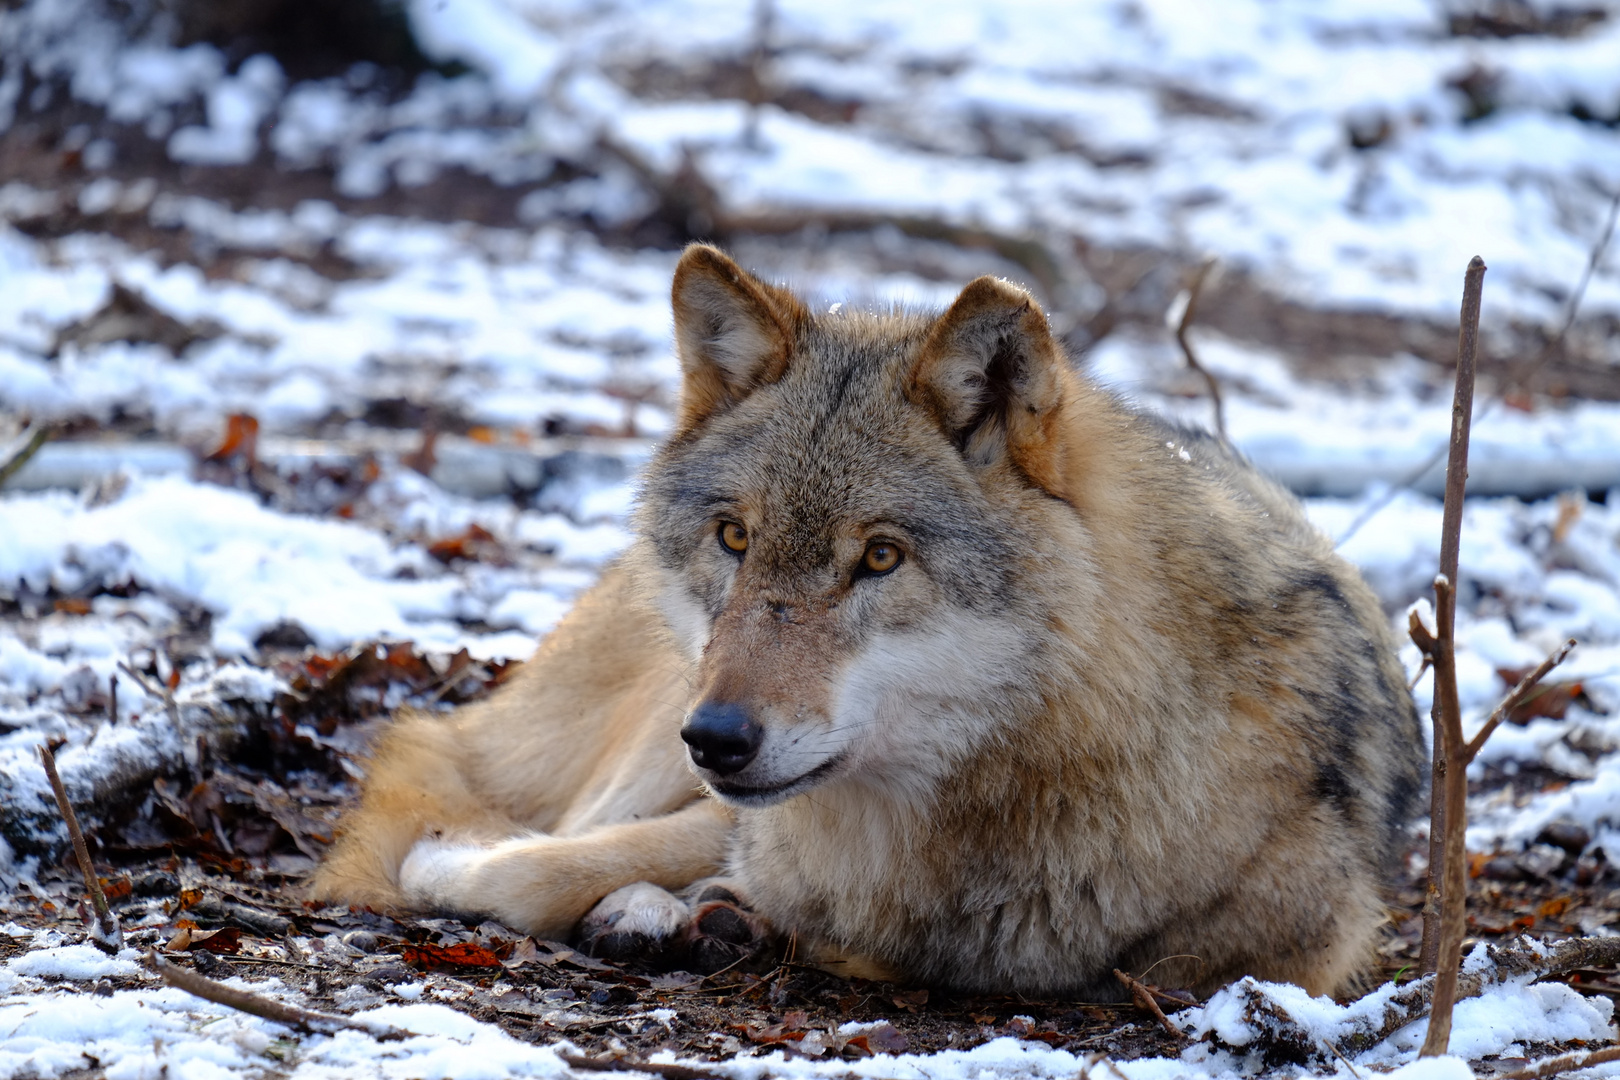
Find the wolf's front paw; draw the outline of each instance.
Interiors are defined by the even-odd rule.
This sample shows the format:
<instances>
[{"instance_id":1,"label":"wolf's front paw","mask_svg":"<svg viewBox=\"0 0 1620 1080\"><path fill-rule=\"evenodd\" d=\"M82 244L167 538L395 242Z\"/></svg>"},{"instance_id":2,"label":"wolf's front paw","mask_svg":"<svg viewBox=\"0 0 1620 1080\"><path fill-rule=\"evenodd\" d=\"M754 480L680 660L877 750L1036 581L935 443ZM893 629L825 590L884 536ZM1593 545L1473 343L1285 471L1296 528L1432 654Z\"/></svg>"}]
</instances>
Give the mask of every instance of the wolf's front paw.
<instances>
[{"instance_id":1,"label":"wolf's front paw","mask_svg":"<svg viewBox=\"0 0 1620 1080\"><path fill-rule=\"evenodd\" d=\"M735 965L755 954L770 942L771 934L767 923L747 907L732 882L712 878L709 882L699 882L692 890L692 916L684 935L691 970L704 974L715 973Z\"/></svg>"},{"instance_id":2,"label":"wolf's front paw","mask_svg":"<svg viewBox=\"0 0 1620 1080\"><path fill-rule=\"evenodd\" d=\"M488 849L480 845L447 841L438 836L430 835L418 840L402 862L399 873L400 889L410 903L418 907L456 911L471 911L476 905L473 883L477 871L488 858Z\"/></svg>"},{"instance_id":3,"label":"wolf's front paw","mask_svg":"<svg viewBox=\"0 0 1620 1080\"><path fill-rule=\"evenodd\" d=\"M674 939L691 918L691 910L687 904L664 889L647 882L640 882L619 889L603 898L582 920L580 928L580 945L589 955L620 961L636 958L652 958Z\"/></svg>"}]
</instances>

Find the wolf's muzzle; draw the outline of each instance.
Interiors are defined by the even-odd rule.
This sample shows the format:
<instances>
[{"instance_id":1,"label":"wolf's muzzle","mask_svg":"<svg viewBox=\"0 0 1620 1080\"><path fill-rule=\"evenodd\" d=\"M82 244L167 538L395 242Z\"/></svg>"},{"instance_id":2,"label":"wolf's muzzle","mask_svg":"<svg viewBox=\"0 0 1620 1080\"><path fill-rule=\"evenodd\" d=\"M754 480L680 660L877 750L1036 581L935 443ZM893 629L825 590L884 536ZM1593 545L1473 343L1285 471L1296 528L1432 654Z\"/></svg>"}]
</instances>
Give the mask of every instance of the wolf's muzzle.
<instances>
[{"instance_id":1,"label":"wolf's muzzle","mask_svg":"<svg viewBox=\"0 0 1620 1080\"><path fill-rule=\"evenodd\" d=\"M681 737L688 745L692 761L700 768L724 775L734 774L744 769L755 757L763 740L763 730L742 707L732 704L702 703L688 715L681 730Z\"/></svg>"}]
</instances>

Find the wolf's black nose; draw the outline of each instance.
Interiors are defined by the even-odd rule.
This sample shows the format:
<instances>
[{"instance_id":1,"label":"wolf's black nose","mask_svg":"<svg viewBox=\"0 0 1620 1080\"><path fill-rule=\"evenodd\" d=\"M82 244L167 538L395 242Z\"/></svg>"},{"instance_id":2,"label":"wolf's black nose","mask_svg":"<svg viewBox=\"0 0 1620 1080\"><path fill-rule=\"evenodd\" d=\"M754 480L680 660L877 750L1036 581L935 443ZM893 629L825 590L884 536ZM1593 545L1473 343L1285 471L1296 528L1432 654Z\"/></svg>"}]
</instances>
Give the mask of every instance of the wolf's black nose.
<instances>
[{"instance_id":1,"label":"wolf's black nose","mask_svg":"<svg viewBox=\"0 0 1620 1080\"><path fill-rule=\"evenodd\" d=\"M763 731L742 707L731 704L703 703L690 713L681 730L681 737L688 745L691 758L698 767L724 775L734 774L742 770L754 759L763 740Z\"/></svg>"}]
</instances>

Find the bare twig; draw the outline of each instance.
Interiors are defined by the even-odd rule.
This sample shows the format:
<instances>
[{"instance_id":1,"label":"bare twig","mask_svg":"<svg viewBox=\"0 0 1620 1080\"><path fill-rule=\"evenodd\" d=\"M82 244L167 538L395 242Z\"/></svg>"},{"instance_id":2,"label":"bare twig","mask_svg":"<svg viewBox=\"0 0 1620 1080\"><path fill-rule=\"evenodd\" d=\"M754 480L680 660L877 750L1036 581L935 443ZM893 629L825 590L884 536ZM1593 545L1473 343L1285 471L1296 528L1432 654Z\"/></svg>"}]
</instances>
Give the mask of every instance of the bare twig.
<instances>
[{"instance_id":1,"label":"bare twig","mask_svg":"<svg viewBox=\"0 0 1620 1080\"><path fill-rule=\"evenodd\" d=\"M1330 1040L1322 1039L1321 1042L1333 1055L1337 1059L1344 1064L1351 1074L1357 1080L1361 1080L1361 1074L1356 1070L1354 1066L1338 1049Z\"/></svg>"},{"instance_id":2,"label":"bare twig","mask_svg":"<svg viewBox=\"0 0 1620 1080\"><path fill-rule=\"evenodd\" d=\"M1194 273L1186 291L1186 302L1175 330L1175 338L1183 353L1189 368L1201 375L1207 384L1212 405L1216 434L1224 443L1226 439L1224 420L1224 406L1217 379L1198 359L1186 335L1196 316L1198 301L1204 284L1217 261L1213 257L1205 259Z\"/></svg>"},{"instance_id":3,"label":"bare twig","mask_svg":"<svg viewBox=\"0 0 1620 1080\"><path fill-rule=\"evenodd\" d=\"M97 947L111 954L117 954L124 946L118 918L112 912L99 882L82 832L57 769L52 749L47 745L39 745L38 751L68 832L95 914L95 925L91 928L90 939Z\"/></svg>"},{"instance_id":4,"label":"bare twig","mask_svg":"<svg viewBox=\"0 0 1620 1080\"><path fill-rule=\"evenodd\" d=\"M1536 357L1496 391L1481 408L1477 419L1483 421L1509 396L1529 382L1559 349L1576 319L1589 284L1613 237L1620 214L1620 191L1617 191L1610 205L1605 227L1589 252L1588 259L1581 276L1566 305L1564 316L1557 331L1548 340ZM1400 491L1411 488L1446 457L1450 444L1443 444L1436 447L1423 462L1361 511L1345 531L1335 541L1336 546L1342 546L1369 521L1389 505Z\"/></svg>"},{"instance_id":5,"label":"bare twig","mask_svg":"<svg viewBox=\"0 0 1620 1080\"><path fill-rule=\"evenodd\" d=\"M231 987L170 963L152 949L145 958L145 965L170 985L210 1002L287 1026L306 1033L331 1034L341 1029L357 1030L381 1039L398 1039L414 1037L414 1033L384 1024L309 1010L275 1001L251 992Z\"/></svg>"},{"instance_id":6,"label":"bare twig","mask_svg":"<svg viewBox=\"0 0 1620 1080\"><path fill-rule=\"evenodd\" d=\"M1440 573L1435 582L1437 600L1434 663L1434 780L1437 789L1432 797L1430 886L1432 891L1437 870L1440 876L1435 988L1429 1025L1420 1056L1440 1056L1448 1050L1466 920L1466 746L1463 739L1455 663L1455 601L1481 305L1486 264L1476 255L1467 266L1460 317L1458 360L1442 529ZM1437 868L1432 860L1434 830L1441 830L1441 865ZM1425 939L1430 938L1430 919L1425 918Z\"/></svg>"},{"instance_id":7,"label":"bare twig","mask_svg":"<svg viewBox=\"0 0 1620 1080\"><path fill-rule=\"evenodd\" d=\"M1582 1054L1571 1054L1545 1060L1524 1069L1498 1075L1497 1080L1542 1080L1565 1072L1583 1069L1620 1059L1620 1045Z\"/></svg>"},{"instance_id":8,"label":"bare twig","mask_svg":"<svg viewBox=\"0 0 1620 1080\"><path fill-rule=\"evenodd\" d=\"M774 0L756 0L753 15L753 42L748 62L745 96L748 108L742 140L748 150L760 149L759 126L760 107L768 100L768 67L771 56L770 41L775 20Z\"/></svg>"},{"instance_id":9,"label":"bare twig","mask_svg":"<svg viewBox=\"0 0 1620 1080\"><path fill-rule=\"evenodd\" d=\"M29 439L4 462L0 462L0 487L4 486L16 473L22 469L54 434L54 428L48 424L39 424L32 431Z\"/></svg>"},{"instance_id":10,"label":"bare twig","mask_svg":"<svg viewBox=\"0 0 1620 1080\"><path fill-rule=\"evenodd\" d=\"M1154 995L1147 986L1117 967L1114 971L1115 976L1129 991L1138 1005L1152 1014L1171 1037L1179 1042L1185 1039L1185 1033L1175 1026L1167 1017L1154 999Z\"/></svg>"},{"instance_id":11,"label":"bare twig","mask_svg":"<svg viewBox=\"0 0 1620 1080\"><path fill-rule=\"evenodd\" d=\"M1510 382L1496 394L1488 405L1495 406L1513 392L1526 386L1531 380L1561 347L1574 323L1589 285L1615 232L1617 222L1620 218L1620 190L1617 190L1611 202L1604 229L1590 251L1581 276L1567 303L1564 317L1558 329L1543 347L1536 358L1514 375Z\"/></svg>"},{"instance_id":12,"label":"bare twig","mask_svg":"<svg viewBox=\"0 0 1620 1080\"><path fill-rule=\"evenodd\" d=\"M161 701L173 725L179 731L182 727L177 703L171 691L160 682L155 683L124 661L119 661L116 666L128 675L144 693Z\"/></svg>"},{"instance_id":13,"label":"bare twig","mask_svg":"<svg viewBox=\"0 0 1620 1080\"><path fill-rule=\"evenodd\" d=\"M1407 688L1409 692L1413 691L1422 677L1429 669L1432 662L1428 654L1422 654L1419 669L1408 682Z\"/></svg>"},{"instance_id":14,"label":"bare twig","mask_svg":"<svg viewBox=\"0 0 1620 1080\"><path fill-rule=\"evenodd\" d=\"M161 701L181 747L183 760L196 778L202 765L202 750L197 741L191 739L172 691L160 679L156 683L123 661L119 661L117 667L128 675L144 693Z\"/></svg>"},{"instance_id":15,"label":"bare twig","mask_svg":"<svg viewBox=\"0 0 1620 1080\"><path fill-rule=\"evenodd\" d=\"M1495 729L1521 704L1530 697L1541 680L1565 659L1578 642L1571 638L1522 679L1495 709L1480 730L1464 749L1465 762L1472 762Z\"/></svg>"}]
</instances>

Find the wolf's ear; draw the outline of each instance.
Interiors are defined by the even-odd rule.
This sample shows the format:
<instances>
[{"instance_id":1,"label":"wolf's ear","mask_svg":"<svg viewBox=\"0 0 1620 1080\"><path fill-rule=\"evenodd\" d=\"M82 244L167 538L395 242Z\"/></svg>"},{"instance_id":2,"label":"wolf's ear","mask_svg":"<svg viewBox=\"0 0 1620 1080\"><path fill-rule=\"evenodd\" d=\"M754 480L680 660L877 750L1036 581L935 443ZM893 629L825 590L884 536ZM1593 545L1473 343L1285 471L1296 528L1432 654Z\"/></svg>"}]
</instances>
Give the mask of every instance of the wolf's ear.
<instances>
[{"instance_id":1,"label":"wolf's ear","mask_svg":"<svg viewBox=\"0 0 1620 1080\"><path fill-rule=\"evenodd\" d=\"M687 247L677 266L671 288L676 341L683 372L678 431L687 431L710 415L740 400L759 387L777 381L785 371L798 328L809 316L801 302L789 292L758 280L713 246L694 244Z\"/></svg>"},{"instance_id":2,"label":"wolf's ear","mask_svg":"<svg viewBox=\"0 0 1620 1080\"><path fill-rule=\"evenodd\" d=\"M1058 495L1053 428L1064 398L1064 361L1043 313L1029 292L1002 279L986 276L972 281L933 326L912 369L908 395L933 414L945 432L971 462L989 463L1005 452L1034 482Z\"/></svg>"}]
</instances>

